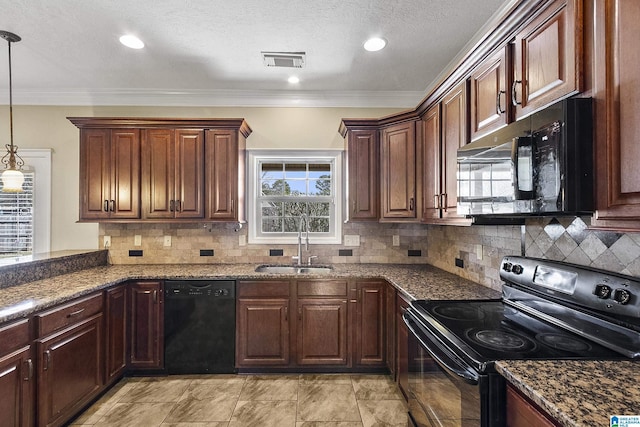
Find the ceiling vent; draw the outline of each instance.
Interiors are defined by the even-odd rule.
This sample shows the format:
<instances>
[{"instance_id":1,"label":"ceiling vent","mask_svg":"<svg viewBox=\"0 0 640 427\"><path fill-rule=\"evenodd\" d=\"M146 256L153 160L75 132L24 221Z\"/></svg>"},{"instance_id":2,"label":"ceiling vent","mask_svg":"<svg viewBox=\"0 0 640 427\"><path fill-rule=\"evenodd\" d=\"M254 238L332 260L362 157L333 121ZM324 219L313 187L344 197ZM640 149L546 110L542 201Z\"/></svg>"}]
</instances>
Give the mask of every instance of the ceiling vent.
<instances>
[{"instance_id":1,"label":"ceiling vent","mask_svg":"<svg viewBox=\"0 0 640 427\"><path fill-rule=\"evenodd\" d=\"M263 61L266 67L279 67L300 68L304 67L306 56L305 52L261 52L263 57Z\"/></svg>"}]
</instances>

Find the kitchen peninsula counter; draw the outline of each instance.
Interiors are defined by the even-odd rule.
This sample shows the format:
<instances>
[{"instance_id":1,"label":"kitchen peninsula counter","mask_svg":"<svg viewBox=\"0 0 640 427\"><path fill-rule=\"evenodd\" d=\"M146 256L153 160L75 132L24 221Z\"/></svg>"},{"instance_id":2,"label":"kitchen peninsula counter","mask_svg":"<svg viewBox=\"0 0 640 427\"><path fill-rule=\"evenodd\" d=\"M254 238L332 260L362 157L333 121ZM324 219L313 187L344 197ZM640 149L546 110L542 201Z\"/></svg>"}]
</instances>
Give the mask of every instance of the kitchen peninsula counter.
<instances>
[{"instance_id":1,"label":"kitchen peninsula counter","mask_svg":"<svg viewBox=\"0 0 640 427\"><path fill-rule=\"evenodd\" d=\"M168 279L189 279L193 278L246 280L281 278L294 279L378 278L387 280L410 299L429 299L436 300L459 299L490 299L501 298L499 292L429 265L347 264L334 265L331 274L272 274L255 272L256 264L165 264L161 265L107 265L90 268L71 273L0 289L0 323L27 316L33 313L90 293L129 280Z\"/></svg>"}]
</instances>

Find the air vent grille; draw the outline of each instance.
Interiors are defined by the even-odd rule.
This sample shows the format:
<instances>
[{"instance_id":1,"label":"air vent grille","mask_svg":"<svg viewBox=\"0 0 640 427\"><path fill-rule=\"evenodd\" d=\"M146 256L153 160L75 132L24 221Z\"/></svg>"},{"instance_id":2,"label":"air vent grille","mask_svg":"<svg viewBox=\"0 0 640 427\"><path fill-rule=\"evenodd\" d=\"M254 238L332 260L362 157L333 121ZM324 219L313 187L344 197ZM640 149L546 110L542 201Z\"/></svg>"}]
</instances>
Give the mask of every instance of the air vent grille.
<instances>
[{"instance_id":1,"label":"air vent grille","mask_svg":"<svg viewBox=\"0 0 640 427\"><path fill-rule=\"evenodd\" d=\"M297 68L301 68L305 65L306 56L305 52L261 52L263 57L263 61L266 67L280 67Z\"/></svg>"}]
</instances>

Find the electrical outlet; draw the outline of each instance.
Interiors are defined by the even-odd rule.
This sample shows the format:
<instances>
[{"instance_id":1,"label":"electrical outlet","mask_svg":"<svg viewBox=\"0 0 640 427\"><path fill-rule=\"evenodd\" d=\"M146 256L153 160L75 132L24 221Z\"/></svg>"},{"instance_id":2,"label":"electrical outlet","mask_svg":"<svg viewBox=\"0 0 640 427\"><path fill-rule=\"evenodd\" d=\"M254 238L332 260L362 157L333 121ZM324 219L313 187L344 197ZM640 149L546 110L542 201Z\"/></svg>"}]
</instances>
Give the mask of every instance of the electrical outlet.
<instances>
[{"instance_id":1,"label":"electrical outlet","mask_svg":"<svg viewBox=\"0 0 640 427\"><path fill-rule=\"evenodd\" d=\"M400 236L398 235L393 235L392 241L392 245L395 246L400 246Z\"/></svg>"},{"instance_id":2,"label":"electrical outlet","mask_svg":"<svg viewBox=\"0 0 640 427\"><path fill-rule=\"evenodd\" d=\"M459 258L455 258L455 266L460 268L464 268L464 263L463 259Z\"/></svg>"},{"instance_id":3,"label":"electrical outlet","mask_svg":"<svg viewBox=\"0 0 640 427\"><path fill-rule=\"evenodd\" d=\"M163 242L163 246L168 247L172 246L171 245L172 237L169 235L165 235L164 238Z\"/></svg>"},{"instance_id":4,"label":"electrical outlet","mask_svg":"<svg viewBox=\"0 0 640 427\"><path fill-rule=\"evenodd\" d=\"M358 235L344 235L344 246L351 246L355 247L360 246L360 236Z\"/></svg>"},{"instance_id":5,"label":"electrical outlet","mask_svg":"<svg viewBox=\"0 0 640 427\"><path fill-rule=\"evenodd\" d=\"M476 247L476 257L478 260L482 260L483 258L483 247L481 244L477 244Z\"/></svg>"},{"instance_id":6,"label":"electrical outlet","mask_svg":"<svg viewBox=\"0 0 640 427\"><path fill-rule=\"evenodd\" d=\"M104 236L103 237L103 246L106 250L106 248L110 248L111 244L111 236L106 235Z\"/></svg>"},{"instance_id":7,"label":"electrical outlet","mask_svg":"<svg viewBox=\"0 0 640 427\"><path fill-rule=\"evenodd\" d=\"M141 240L141 235L135 235L134 238L134 246L141 246L142 238Z\"/></svg>"}]
</instances>

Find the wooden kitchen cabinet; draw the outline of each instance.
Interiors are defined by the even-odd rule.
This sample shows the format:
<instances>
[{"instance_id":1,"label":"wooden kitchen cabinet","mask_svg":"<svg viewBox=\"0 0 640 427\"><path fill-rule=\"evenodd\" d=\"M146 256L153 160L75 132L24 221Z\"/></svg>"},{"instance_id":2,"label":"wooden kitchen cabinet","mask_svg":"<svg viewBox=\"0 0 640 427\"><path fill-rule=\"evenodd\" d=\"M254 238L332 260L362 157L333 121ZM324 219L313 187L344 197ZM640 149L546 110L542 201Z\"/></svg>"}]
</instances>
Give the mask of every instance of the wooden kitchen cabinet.
<instances>
[{"instance_id":1,"label":"wooden kitchen cabinet","mask_svg":"<svg viewBox=\"0 0 640 427\"><path fill-rule=\"evenodd\" d=\"M399 388L406 401L408 400L409 386L409 334L408 329L403 320L402 316L409 307L410 302L397 292L395 304L396 308L396 358L396 379Z\"/></svg>"},{"instance_id":2,"label":"wooden kitchen cabinet","mask_svg":"<svg viewBox=\"0 0 640 427\"><path fill-rule=\"evenodd\" d=\"M356 281L357 296L355 329L354 366L381 367L386 366L387 346L385 325L386 303L386 295L387 283L383 281L369 281L360 280Z\"/></svg>"},{"instance_id":3,"label":"wooden kitchen cabinet","mask_svg":"<svg viewBox=\"0 0 640 427\"><path fill-rule=\"evenodd\" d=\"M386 342L386 365L391 375L392 379L397 380L397 375L396 364L397 356L396 352L397 348L396 339L396 331L397 327L396 322L396 297L397 291L394 286L387 282L385 285L385 289L386 289L384 314L385 318Z\"/></svg>"},{"instance_id":4,"label":"wooden kitchen cabinet","mask_svg":"<svg viewBox=\"0 0 640 427\"><path fill-rule=\"evenodd\" d=\"M145 129L142 135L142 174L143 218L148 219L191 218L204 218L204 134L203 130L173 129Z\"/></svg>"},{"instance_id":5,"label":"wooden kitchen cabinet","mask_svg":"<svg viewBox=\"0 0 640 427\"><path fill-rule=\"evenodd\" d=\"M560 424L552 421L550 417L540 410L532 403L518 392L508 383L506 393L506 427L555 427Z\"/></svg>"},{"instance_id":6,"label":"wooden kitchen cabinet","mask_svg":"<svg viewBox=\"0 0 640 427\"><path fill-rule=\"evenodd\" d=\"M236 367L240 368L270 366L287 367L290 363L290 323L289 318L290 296L290 283L286 281L238 281L237 285L236 358Z\"/></svg>"},{"instance_id":7,"label":"wooden kitchen cabinet","mask_svg":"<svg viewBox=\"0 0 640 427\"><path fill-rule=\"evenodd\" d=\"M103 389L104 381L103 342L103 294L98 293L63 305L36 315L35 319L38 339L36 340L37 362L37 377L38 427L59 426L64 424Z\"/></svg>"},{"instance_id":8,"label":"wooden kitchen cabinet","mask_svg":"<svg viewBox=\"0 0 640 427\"><path fill-rule=\"evenodd\" d=\"M640 82L637 77L640 66L640 57L638 53L638 36L640 29L640 3L632 0L600 0L595 2L596 40L594 63L595 77L595 93L596 163L596 210L591 223L592 227L623 230L640 230L640 147L638 140L640 136L640 102Z\"/></svg>"},{"instance_id":9,"label":"wooden kitchen cabinet","mask_svg":"<svg viewBox=\"0 0 640 427\"><path fill-rule=\"evenodd\" d=\"M128 299L127 284L122 284L105 291L105 338L106 346L105 365L106 369L105 376L105 383L109 384L123 376L127 368L128 354L127 340L128 322Z\"/></svg>"},{"instance_id":10,"label":"wooden kitchen cabinet","mask_svg":"<svg viewBox=\"0 0 640 427\"><path fill-rule=\"evenodd\" d=\"M297 323L297 349L296 354L297 364L301 366L320 366L324 365L339 366L347 366L349 360L347 352L348 329L347 312L347 282L340 280L298 280L297 285Z\"/></svg>"},{"instance_id":11,"label":"wooden kitchen cabinet","mask_svg":"<svg viewBox=\"0 0 640 427\"><path fill-rule=\"evenodd\" d=\"M418 219L417 176L417 164L420 159L420 153L417 149L420 145L416 143L416 121L409 121L384 128L381 133L381 221L390 220L414 220Z\"/></svg>"},{"instance_id":12,"label":"wooden kitchen cabinet","mask_svg":"<svg viewBox=\"0 0 640 427\"><path fill-rule=\"evenodd\" d=\"M235 130L225 129L206 130L205 143L205 185L207 193L206 218L211 220L244 221L244 212L245 162L246 144L244 136Z\"/></svg>"},{"instance_id":13,"label":"wooden kitchen cabinet","mask_svg":"<svg viewBox=\"0 0 640 427\"><path fill-rule=\"evenodd\" d=\"M161 281L136 281L129 284L130 298L130 365L133 370L158 370L164 367L164 339L163 316L163 287Z\"/></svg>"},{"instance_id":14,"label":"wooden kitchen cabinet","mask_svg":"<svg viewBox=\"0 0 640 427\"><path fill-rule=\"evenodd\" d=\"M346 138L347 172L347 203L345 220L356 221L378 221L380 201L379 194L379 152L378 129L355 129L349 131Z\"/></svg>"},{"instance_id":15,"label":"wooden kitchen cabinet","mask_svg":"<svg viewBox=\"0 0 640 427\"><path fill-rule=\"evenodd\" d=\"M82 129L80 135L80 220L119 219L140 219L140 140L139 129Z\"/></svg>"},{"instance_id":16,"label":"wooden kitchen cabinet","mask_svg":"<svg viewBox=\"0 0 640 427\"><path fill-rule=\"evenodd\" d=\"M480 66L471 73L470 80L470 140L474 140L488 133L507 125L511 119L511 100L509 94L511 75L511 68L508 62L509 54L509 48L501 48L484 61Z\"/></svg>"},{"instance_id":17,"label":"wooden kitchen cabinet","mask_svg":"<svg viewBox=\"0 0 640 427\"><path fill-rule=\"evenodd\" d=\"M29 427L33 425L35 381L34 364L32 354L29 326L29 321L25 319L0 328L0 397L0 427Z\"/></svg>"},{"instance_id":18,"label":"wooden kitchen cabinet","mask_svg":"<svg viewBox=\"0 0 640 427\"><path fill-rule=\"evenodd\" d=\"M516 120L562 98L581 91L583 83L583 0L557 0L549 3L540 14L521 30L517 34L515 38L514 61L514 80L510 92Z\"/></svg>"},{"instance_id":19,"label":"wooden kitchen cabinet","mask_svg":"<svg viewBox=\"0 0 640 427\"><path fill-rule=\"evenodd\" d=\"M467 87L465 81L449 91L440 103L433 106L424 115L422 121L424 140L423 156L424 160L423 171L424 206L422 217L424 223L469 225L470 221L457 213L457 150L468 142L467 123Z\"/></svg>"}]
</instances>

